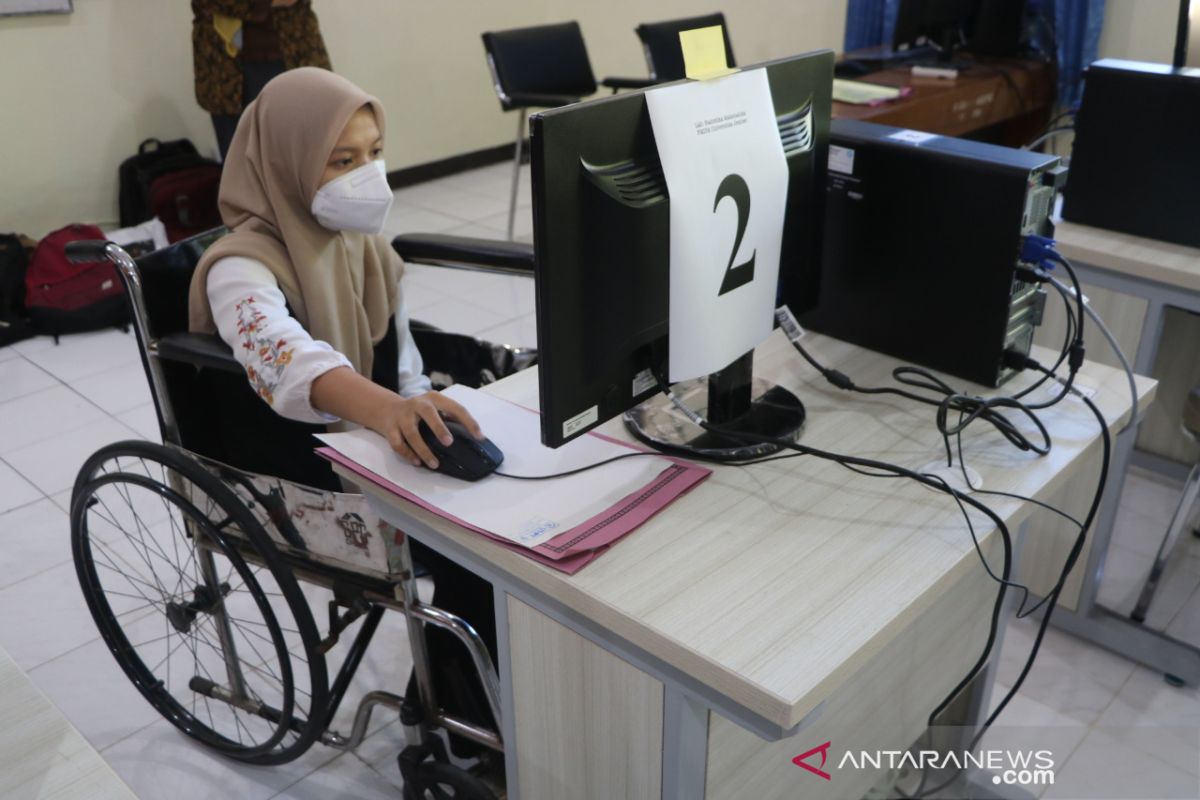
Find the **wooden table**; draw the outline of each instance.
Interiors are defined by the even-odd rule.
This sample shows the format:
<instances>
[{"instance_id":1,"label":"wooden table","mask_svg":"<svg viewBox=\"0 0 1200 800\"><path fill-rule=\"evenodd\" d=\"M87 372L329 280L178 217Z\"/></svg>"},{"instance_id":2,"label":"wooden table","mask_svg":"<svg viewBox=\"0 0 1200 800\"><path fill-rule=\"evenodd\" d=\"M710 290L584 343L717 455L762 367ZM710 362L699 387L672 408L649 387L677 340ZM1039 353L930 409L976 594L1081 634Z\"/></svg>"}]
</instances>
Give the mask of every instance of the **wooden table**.
<instances>
[{"instance_id":1,"label":"wooden table","mask_svg":"<svg viewBox=\"0 0 1200 800\"><path fill-rule=\"evenodd\" d=\"M904 480L864 477L824 461L805 456L748 467L717 467L714 474L573 577L550 570L381 490L366 486L378 511L401 529L488 579L495 587L509 798L860 798L882 777L878 771L836 770L845 751L906 748L922 734L928 714L968 670L982 649L998 587L985 574L954 500ZM814 375L778 332L756 352L755 372L793 390L808 406L805 444L920 468L939 458L942 447L929 406L842 394ZM1045 498L1097 456L1099 427L1078 401L1066 401L1043 418L1057 439L1050 455L1041 459L1016 452L991 432L969 437L965 456L990 487ZM811 333L805 340L817 357L865 385L885 383L896 360ZM1081 374L1111 426L1119 424L1131 407L1122 372L1088 363ZM538 373L532 368L488 387L490 393L536 408ZM830 741L830 782L796 767L792 758ZM1015 532L1033 510L1028 502L986 500ZM1000 565L1000 536L974 515L984 551ZM629 440L618 420L600 431ZM1139 382L1143 402L1153 395L1152 381ZM974 702L986 708L986 679Z\"/></svg>"},{"instance_id":2,"label":"wooden table","mask_svg":"<svg viewBox=\"0 0 1200 800\"><path fill-rule=\"evenodd\" d=\"M1097 527L1087 569L1081 572L1078 596L1056 620L1064 629L1135 659L1161 672L1173 674L1191 682L1200 681L1200 647L1173 639L1095 603L1127 466L1132 463L1182 480L1197 456L1195 445L1180 433L1183 406L1189 390L1200 383L1200 362L1195 349L1200 339L1200 249L1148 239L1062 221L1055 226L1059 250L1074 264L1089 303L1105 321L1138 373L1160 380L1156 403L1143 414L1139 427L1121 437L1112 466L1114 487ZM1065 320L1053 302L1034 341L1046 345L1063 340ZM1118 360L1094 326L1085 329L1087 358L1116 367ZM1053 534L1061 539L1067 532L1062 528ZM1147 535L1160 536L1164 531L1147 531Z\"/></svg>"},{"instance_id":3,"label":"wooden table","mask_svg":"<svg viewBox=\"0 0 1200 800\"><path fill-rule=\"evenodd\" d=\"M833 118L855 119L952 136L967 137L1018 147L1034 138L1045 128L1055 99L1054 74L1049 64L1032 59L989 59L975 64L951 80L912 76L910 66L898 66L853 79L911 90L908 96L876 106L857 105L833 102Z\"/></svg>"},{"instance_id":4,"label":"wooden table","mask_svg":"<svg viewBox=\"0 0 1200 800\"><path fill-rule=\"evenodd\" d=\"M0 790L0 797L11 800L134 800L135 796L87 741L36 687L4 651L0 649Z\"/></svg>"}]
</instances>

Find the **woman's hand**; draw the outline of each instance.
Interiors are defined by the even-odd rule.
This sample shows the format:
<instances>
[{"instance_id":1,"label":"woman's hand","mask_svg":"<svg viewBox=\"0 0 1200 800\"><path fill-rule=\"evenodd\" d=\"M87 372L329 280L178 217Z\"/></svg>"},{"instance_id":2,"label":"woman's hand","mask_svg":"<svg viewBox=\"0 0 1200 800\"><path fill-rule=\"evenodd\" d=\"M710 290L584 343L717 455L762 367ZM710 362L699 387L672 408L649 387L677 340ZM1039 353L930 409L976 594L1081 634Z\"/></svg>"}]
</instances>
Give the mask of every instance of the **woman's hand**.
<instances>
[{"instance_id":1,"label":"woman's hand","mask_svg":"<svg viewBox=\"0 0 1200 800\"><path fill-rule=\"evenodd\" d=\"M461 424L477 439L484 439L483 434L477 422L464 407L439 392L433 391L410 398L393 395L386 402L381 404L368 426L386 438L395 452L414 465L424 464L431 469L438 467L438 461L418 432L418 424L423 420L437 439L447 446L452 442L452 436L443 421L443 416Z\"/></svg>"},{"instance_id":2,"label":"woman's hand","mask_svg":"<svg viewBox=\"0 0 1200 800\"><path fill-rule=\"evenodd\" d=\"M410 398L405 398L363 377L350 368L345 366L332 369L317 377L312 384L310 399L314 408L369 428L385 437L396 452L414 465L424 464L435 469L439 463L418 432L418 423L423 420L437 438L447 445L453 440L443 420L444 416L461 424L477 439L484 438L478 423L460 404L438 392L429 392Z\"/></svg>"}]
</instances>

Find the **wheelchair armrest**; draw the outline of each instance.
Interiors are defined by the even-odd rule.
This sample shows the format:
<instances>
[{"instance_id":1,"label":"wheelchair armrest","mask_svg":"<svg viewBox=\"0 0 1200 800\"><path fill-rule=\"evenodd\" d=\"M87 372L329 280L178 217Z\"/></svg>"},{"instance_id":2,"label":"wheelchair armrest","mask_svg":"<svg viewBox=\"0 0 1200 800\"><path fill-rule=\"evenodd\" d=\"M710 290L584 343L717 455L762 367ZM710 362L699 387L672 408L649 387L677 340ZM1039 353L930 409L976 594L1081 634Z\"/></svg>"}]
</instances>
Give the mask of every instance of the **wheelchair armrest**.
<instances>
[{"instance_id":1,"label":"wheelchair armrest","mask_svg":"<svg viewBox=\"0 0 1200 800\"><path fill-rule=\"evenodd\" d=\"M554 108L577 103L581 98L576 96L520 92L514 92L509 98L509 106L513 108L531 107L542 108Z\"/></svg>"},{"instance_id":2,"label":"wheelchair armrest","mask_svg":"<svg viewBox=\"0 0 1200 800\"><path fill-rule=\"evenodd\" d=\"M175 361L242 374L244 370L234 357L230 348L216 334L188 333L174 333L158 339L158 356L165 360Z\"/></svg>"},{"instance_id":3,"label":"wheelchair armrest","mask_svg":"<svg viewBox=\"0 0 1200 800\"><path fill-rule=\"evenodd\" d=\"M392 240L393 249L406 261L443 266L449 266L512 274L532 275L534 270L534 250L532 244L495 239L486 239L439 234L400 234Z\"/></svg>"},{"instance_id":4,"label":"wheelchair armrest","mask_svg":"<svg viewBox=\"0 0 1200 800\"><path fill-rule=\"evenodd\" d=\"M600 85L614 90L623 89L641 89L657 85L660 81L649 78L633 78L613 77L609 76L600 81Z\"/></svg>"}]
</instances>

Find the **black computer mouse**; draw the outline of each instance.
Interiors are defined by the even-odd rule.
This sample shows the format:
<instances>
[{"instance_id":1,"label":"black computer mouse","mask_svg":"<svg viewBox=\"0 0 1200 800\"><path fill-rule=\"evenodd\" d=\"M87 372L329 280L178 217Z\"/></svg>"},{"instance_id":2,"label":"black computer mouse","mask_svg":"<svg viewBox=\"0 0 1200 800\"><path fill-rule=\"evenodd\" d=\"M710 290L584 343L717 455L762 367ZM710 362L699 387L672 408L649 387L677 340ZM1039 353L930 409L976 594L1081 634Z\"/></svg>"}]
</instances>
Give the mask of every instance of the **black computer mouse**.
<instances>
[{"instance_id":1,"label":"black computer mouse","mask_svg":"<svg viewBox=\"0 0 1200 800\"><path fill-rule=\"evenodd\" d=\"M453 437L451 445L444 445L440 442L427 424L422 419L417 426L422 438L438 460L438 466L435 471L468 481L477 481L493 472L504 461L503 453L488 439L476 440L462 424L448 420L443 421Z\"/></svg>"}]
</instances>

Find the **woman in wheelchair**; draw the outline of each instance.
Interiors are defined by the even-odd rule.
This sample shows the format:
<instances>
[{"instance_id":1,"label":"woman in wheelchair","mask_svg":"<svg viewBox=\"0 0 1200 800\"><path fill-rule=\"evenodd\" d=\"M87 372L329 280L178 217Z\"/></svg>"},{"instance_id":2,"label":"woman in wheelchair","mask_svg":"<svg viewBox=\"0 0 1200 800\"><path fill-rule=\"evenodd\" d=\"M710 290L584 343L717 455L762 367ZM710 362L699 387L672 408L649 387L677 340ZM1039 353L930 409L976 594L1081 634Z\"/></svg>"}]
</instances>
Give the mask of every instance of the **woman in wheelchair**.
<instances>
[{"instance_id":1,"label":"woman in wheelchair","mask_svg":"<svg viewBox=\"0 0 1200 800\"><path fill-rule=\"evenodd\" d=\"M300 68L275 78L246 110L231 143L220 186L220 211L231 232L208 248L195 271L189 293L189 327L196 332L215 332L232 348L254 393L214 390L213 403L220 405L225 453L235 452L238 466L321 488L344 490L325 461L314 455L310 433L363 425L384 436L401 458L433 468L437 461L416 429L422 419L445 444L451 439L442 417L458 421L479 439L483 434L474 418L456 402L434 390L422 371L422 359L412 340L399 279L403 265L382 233L392 201L382 158L386 118L379 102L339 75L317 68ZM496 655L491 585L410 539L414 560L428 568L436 585L433 604L470 621ZM447 710L484 725L494 726L473 667L462 646L442 629L427 634L435 691ZM452 736L455 753L473 753L473 744Z\"/></svg>"}]
</instances>

